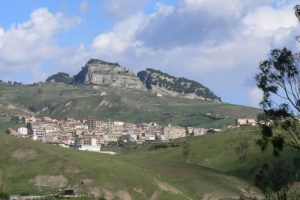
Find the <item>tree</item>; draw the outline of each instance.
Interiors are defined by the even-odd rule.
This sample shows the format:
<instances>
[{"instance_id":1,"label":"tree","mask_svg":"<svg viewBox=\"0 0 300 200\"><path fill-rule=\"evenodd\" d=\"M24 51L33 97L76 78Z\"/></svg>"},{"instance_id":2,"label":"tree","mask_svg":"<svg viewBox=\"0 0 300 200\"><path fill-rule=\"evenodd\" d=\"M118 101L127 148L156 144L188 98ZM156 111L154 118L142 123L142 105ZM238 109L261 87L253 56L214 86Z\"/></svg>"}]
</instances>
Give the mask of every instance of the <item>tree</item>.
<instances>
[{"instance_id":1,"label":"tree","mask_svg":"<svg viewBox=\"0 0 300 200\"><path fill-rule=\"evenodd\" d=\"M269 57L267 60L261 62L259 67L260 73L256 75L257 85L263 92L263 98L261 104L265 114L265 118L261 126L262 138L257 142L263 150L271 143L273 147L273 151L274 155L278 155L283 148L285 144L294 147L300 151L300 139L299 124L297 118L300 112L300 53L294 53L286 48L281 49L275 49L271 50ZM300 4L295 7L295 14L300 21Z\"/></svg>"}]
</instances>

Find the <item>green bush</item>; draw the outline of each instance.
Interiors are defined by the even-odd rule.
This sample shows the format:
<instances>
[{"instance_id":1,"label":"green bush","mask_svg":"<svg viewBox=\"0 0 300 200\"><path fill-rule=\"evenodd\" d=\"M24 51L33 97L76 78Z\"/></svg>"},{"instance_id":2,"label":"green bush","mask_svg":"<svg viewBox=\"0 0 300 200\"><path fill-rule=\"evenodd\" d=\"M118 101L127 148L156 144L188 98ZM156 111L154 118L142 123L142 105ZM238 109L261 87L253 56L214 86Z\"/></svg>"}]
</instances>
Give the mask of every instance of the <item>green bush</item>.
<instances>
[{"instance_id":1,"label":"green bush","mask_svg":"<svg viewBox=\"0 0 300 200\"><path fill-rule=\"evenodd\" d=\"M9 194L4 192L0 192L0 200L4 200L9 199L10 195Z\"/></svg>"}]
</instances>

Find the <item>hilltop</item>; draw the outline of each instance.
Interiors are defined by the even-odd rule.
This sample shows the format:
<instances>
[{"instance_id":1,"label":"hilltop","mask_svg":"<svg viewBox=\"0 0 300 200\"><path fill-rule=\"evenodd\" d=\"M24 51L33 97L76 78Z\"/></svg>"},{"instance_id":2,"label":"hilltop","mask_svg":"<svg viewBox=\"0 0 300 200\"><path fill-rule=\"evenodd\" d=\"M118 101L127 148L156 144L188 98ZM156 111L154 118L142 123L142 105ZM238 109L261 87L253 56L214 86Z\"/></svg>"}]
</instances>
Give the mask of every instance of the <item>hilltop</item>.
<instances>
[{"instance_id":1,"label":"hilltop","mask_svg":"<svg viewBox=\"0 0 300 200\"><path fill-rule=\"evenodd\" d=\"M136 75L129 69L121 66L117 63L113 63L107 62L100 60L94 59L90 59L87 63L78 74L74 76L73 84L89 84L94 85L128 89L135 89L140 90L145 89L143 85Z\"/></svg>"},{"instance_id":2,"label":"hilltop","mask_svg":"<svg viewBox=\"0 0 300 200\"><path fill-rule=\"evenodd\" d=\"M199 83L182 77L178 78L155 69L147 68L146 70L140 71L137 75L131 70L116 63L112 63L97 59L90 59L82 68L80 72L72 77L71 77L66 73L60 72L49 77L46 81L49 82L61 82L67 84L80 84L100 86L105 86L113 88L133 89L138 90L145 91L146 88L156 95L173 96L191 99L198 99L206 101L212 101L221 102L221 98L216 95L206 87Z\"/></svg>"},{"instance_id":3,"label":"hilltop","mask_svg":"<svg viewBox=\"0 0 300 200\"><path fill-rule=\"evenodd\" d=\"M145 70L141 71L137 74L140 79L145 85L148 89L153 90L162 95L184 96L184 97L192 99L199 99L207 101L212 101L221 102L221 98L215 95L210 89L195 81L187 79L182 77L178 78L165 73L154 69L148 68Z\"/></svg>"}]
</instances>

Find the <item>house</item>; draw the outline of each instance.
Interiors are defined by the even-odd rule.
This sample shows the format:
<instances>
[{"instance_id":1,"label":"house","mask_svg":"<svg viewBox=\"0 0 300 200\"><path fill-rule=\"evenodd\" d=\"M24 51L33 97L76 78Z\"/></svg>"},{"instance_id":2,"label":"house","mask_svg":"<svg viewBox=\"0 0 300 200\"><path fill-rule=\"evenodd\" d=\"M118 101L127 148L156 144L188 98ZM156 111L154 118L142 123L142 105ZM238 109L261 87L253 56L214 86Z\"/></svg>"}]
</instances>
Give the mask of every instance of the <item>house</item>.
<instances>
[{"instance_id":1,"label":"house","mask_svg":"<svg viewBox=\"0 0 300 200\"><path fill-rule=\"evenodd\" d=\"M19 127L17 130L17 134L21 135L22 136L27 136L28 134L28 128L26 127Z\"/></svg>"},{"instance_id":2,"label":"house","mask_svg":"<svg viewBox=\"0 0 300 200\"><path fill-rule=\"evenodd\" d=\"M29 117L22 117L22 119L23 123L27 124L28 123L36 123L37 121L37 119L33 116Z\"/></svg>"},{"instance_id":3,"label":"house","mask_svg":"<svg viewBox=\"0 0 300 200\"><path fill-rule=\"evenodd\" d=\"M192 135L195 136L199 136L207 134L208 130L209 129L201 128L193 128L193 130Z\"/></svg>"},{"instance_id":4,"label":"house","mask_svg":"<svg viewBox=\"0 0 300 200\"><path fill-rule=\"evenodd\" d=\"M94 137L89 135L90 136L86 136L78 137L78 135L75 139L75 145L74 145L76 149L87 151L100 152L101 150L101 144L98 143L97 138Z\"/></svg>"},{"instance_id":5,"label":"house","mask_svg":"<svg viewBox=\"0 0 300 200\"><path fill-rule=\"evenodd\" d=\"M155 141L156 138L154 134L150 133L145 133L145 141Z\"/></svg>"},{"instance_id":6,"label":"house","mask_svg":"<svg viewBox=\"0 0 300 200\"><path fill-rule=\"evenodd\" d=\"M165 135L159 134L156 135L156 140L161 141L168 141L168 139Z\"/></svg>"},{"instance_id":7,"label":"house","mask_svg":"<svg viewBox=\"0 0 300 200\"><path fill-rule=\"evenodd\" d=\"M237 119L236 120L236 125L239 126L256 126L257 124L257 123L256 119L250 118L239 118Z\"/></svg>"},{"instance_id":8,"label":"house","mask_svg":"<svg viewBox=\"0 0 300 200\"><path fill-rule=\"evenodd\" d=\"M167 126L163 127L163 135L165 135L165 137L169 140L179 138L186 137L186 134L187 130L183 127L175 126L171 126L170 124Z\"/></svg>"},{"instance_id":9,"label":"house","mask_svg":"<svg viewBox=\"0 0 300 200\"><path fill-rule=\"evenodd\" d=\"M46 133L45 128L37 126L32 129L33 134L32 135L32 139L35 140L43 141L45 139L46 135Z\"/></svg>"}]
</instances>

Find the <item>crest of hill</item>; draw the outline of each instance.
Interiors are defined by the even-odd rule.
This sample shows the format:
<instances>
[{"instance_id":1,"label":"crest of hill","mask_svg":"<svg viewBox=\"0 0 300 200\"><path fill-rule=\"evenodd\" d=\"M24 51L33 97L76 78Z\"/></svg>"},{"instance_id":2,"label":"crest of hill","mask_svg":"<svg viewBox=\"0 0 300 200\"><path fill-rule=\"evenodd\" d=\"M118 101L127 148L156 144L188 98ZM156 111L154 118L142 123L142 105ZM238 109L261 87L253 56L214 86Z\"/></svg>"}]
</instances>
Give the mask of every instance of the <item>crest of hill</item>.
<instances>
[{"instance_id":1,"label":"crest of hill","mask_svg":"<svg viewBox=\"0 0 300 200\"><path fill-rule=\"evenodd\" d=\"M176 77L160 71L151 68L141 71L136 75L133 71L116 63L108 62L97 59L90 59L77 75L71 77L66 73L61 72L51 76L47 80L47 82L62 82L66 84L77 84L103 86L117 88L132 89L142 91L150 90L150 91L158 96L166 96L181 97L191 99L197 99L207 101L221 102L221 98L217 96L208 88L198 82L181 77Z\"/></svg>"},{"instance_id":2,"label":"crest of hill","mask_svg":"<svg viewBox=\"0 0 300 200\"><path fill-rule=\"evenodd\" d=\"M62 72L60 72L51 76L46 79L46 82L59 82L67 84L71 84L73 82L73 78L69 76L69 74Z\"/></svg>"},{"instance_id":3,"label":"crest of hill","mask_svg":"<svg viewBox=\"0 0 300 200\"><path fill-rule=\"evenodd\" d=\"M158 90L164 90L171 91L177 93L186 95L186 97L191 98L199 98L199 99L211 101L211 100L221 102L221 98L215 95L211 90L199 83L198 82L181 77L175 77L163 72L150 68L146 68L148 69L139 72L138 75L140 79L145 85L147 89Z\"/></svg>"},{"instance_id":4,"label":"crest of hill","mask_svg":"<svg viewBox=\"0 0 300 200\"><path fill-rule=\"evenodd\" d=\"M120 88L145 89L142 83L136 75L129 69L121 66L117 63L106 62L101 60L95 59L90 59L87 63L78 74L74 76L74 84L86 84L104 86L110 86Z\"/></svg>"}]
</instances>

